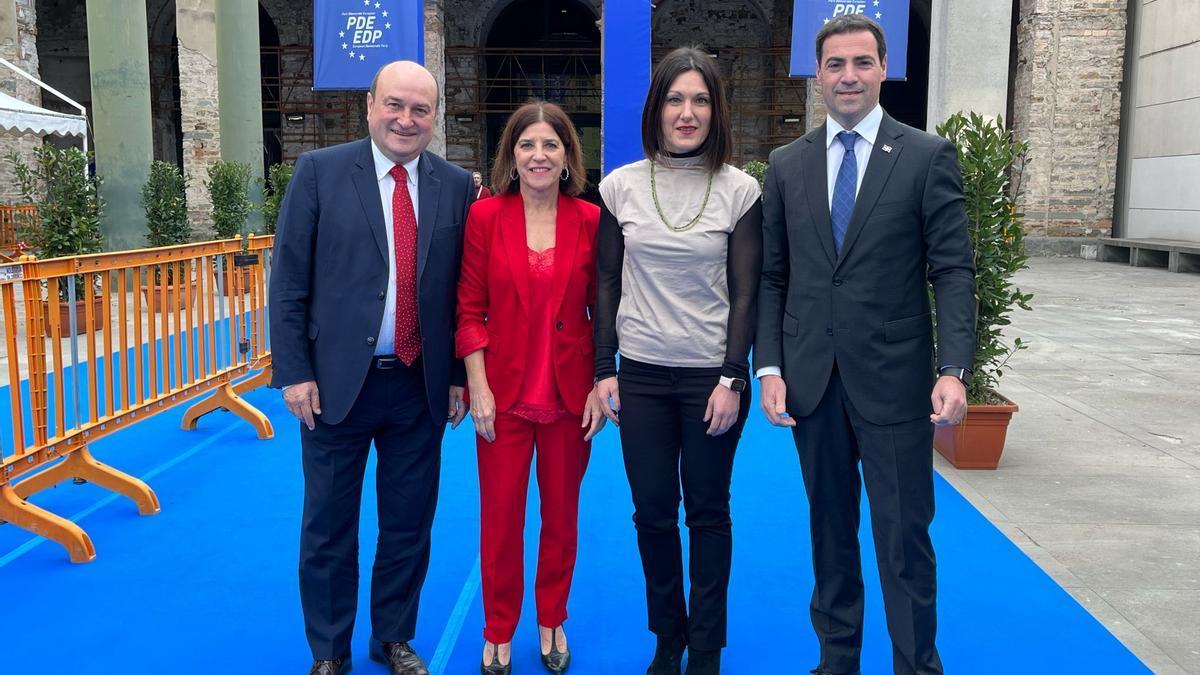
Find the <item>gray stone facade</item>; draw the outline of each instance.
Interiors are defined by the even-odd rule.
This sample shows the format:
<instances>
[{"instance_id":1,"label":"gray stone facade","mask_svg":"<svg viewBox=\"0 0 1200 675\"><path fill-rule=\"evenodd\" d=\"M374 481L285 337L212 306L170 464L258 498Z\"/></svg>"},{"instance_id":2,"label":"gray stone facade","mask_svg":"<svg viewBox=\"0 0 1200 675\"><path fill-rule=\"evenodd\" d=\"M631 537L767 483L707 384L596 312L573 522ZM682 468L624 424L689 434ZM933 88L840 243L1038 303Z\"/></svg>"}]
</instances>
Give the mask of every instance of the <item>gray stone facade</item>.
<instances>
[{"instance_id":1,"label":"gray stone facade","mask_svg":"<svg viewBox=\"0 0 1200 675\"><path fill-rule=\"evenodd\" d=\"M1106 236L1111 234L1120 129L1122 71L1125 47L1126 0L1020 0L1016 74L1014 86L1012 124L1018 138L1029 142L1031 161L1023 174L1018 206L1024 213L1027 233L1034 236Z\"/></svg>"},{"instance_id":2,"label":"gray stone facade","mask_svg":"<svg viewBox=\"0 0 1200 675\"><path fill-rule=\"evenodd\" d=\"M39 59L36 41L37 36L36 9L33 0L10 0L6 5L4 12L0 12L0 55L34 77L39 77ZM20 200L12 166L3 156L13 151L26 158L42 142L42 138L33 134L27 134L17 137L8 132L0 131L0 188L0 203L14 203ZM42 106L42 91L37 85L4 67L0 67L0 91L21 100ZM68 107L55 107L73 113L78 112Z\"/></svg>"}]
</instances>

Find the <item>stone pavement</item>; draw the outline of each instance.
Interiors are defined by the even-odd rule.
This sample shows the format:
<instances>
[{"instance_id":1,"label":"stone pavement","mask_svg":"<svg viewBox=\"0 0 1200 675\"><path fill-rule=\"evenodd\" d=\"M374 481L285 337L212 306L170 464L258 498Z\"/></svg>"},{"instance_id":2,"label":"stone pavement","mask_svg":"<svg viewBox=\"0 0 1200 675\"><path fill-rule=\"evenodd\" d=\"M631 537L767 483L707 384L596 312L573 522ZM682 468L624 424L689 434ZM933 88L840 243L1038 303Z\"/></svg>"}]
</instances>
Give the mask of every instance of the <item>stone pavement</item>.
<instances>
[{"instance_id":1,"label":"stone pavement","mask_svg":"<svg viewBox=\"0 0 1200 675\"><path fill-rule=\"evenodd\" d=\"M1016 278L1018 287L1034 294L1032 313L1016 310L1008 335L1030 342L1030 348L1015 355L999 389L1022 407L1014 417L998 471L957 471L936 454L936 468L971 502L1157 673L1200 673L1200 381L1200 275L1073 259L1036 258Z\"/></svg>"}]
</instances>

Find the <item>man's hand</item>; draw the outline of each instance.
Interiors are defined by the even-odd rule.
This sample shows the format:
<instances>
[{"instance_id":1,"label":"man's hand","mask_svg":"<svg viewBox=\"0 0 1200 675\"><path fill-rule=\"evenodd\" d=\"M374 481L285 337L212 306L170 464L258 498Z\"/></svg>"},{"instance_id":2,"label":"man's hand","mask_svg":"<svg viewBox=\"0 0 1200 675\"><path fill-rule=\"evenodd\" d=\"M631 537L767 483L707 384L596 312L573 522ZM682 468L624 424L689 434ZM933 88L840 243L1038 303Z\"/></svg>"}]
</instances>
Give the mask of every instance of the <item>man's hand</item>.
<instances>
[{"instance_id":1,"label":"man's hand","mask_svg":"<svg viewBox=\"0 0 1200 675\"><path fill-rule=\"evenodd\" d=\"M929 417L933 423L940 426L958 424L966 414L966 395L964 383L956 377L947 375L938 377L931 396L933 414Z\"/></svg>"},{"instance_id":2,"label":"man's hand","mask_svg":"<svg viewBox=\"0 0 1200 675\"><path fill-rule=\"evenodd\" d=\"M740 405L740 395L728 387L718 384L714 389L708 401L703 421L709 422L711 419L710 425L706 433L711 436L718 436L726 432L736 422Z\"/></svg>"},{"instance_id":3,"label":"man's hand","mask_svg":"<svg viewBox=\"0 0 1200 675\"><path fill-rule=\"evenodd\" d=\"M603 414L616 425L619 425L620 398L617 378L613 376L598 381L595 385L594 391L599 401Z\"/></svg>"},{"instance_id":4,"label":"man's hand","mask_svg":"<svg viewBox=\"0 0 1200 675\"><path fill-rule=\"evenodd\" d=\"M583 411L581 428L586 429L584 440L589 441L602 429L607 420L600 404L595 386L587 397Z\"/></svg>"},{"instance_id":5,"label":"man's hand","mask_svg":"<svg viewBox=\"0 0 1200 675\"><path fill-rule=\"evenodd\" d=\"M464 400L464 396L465 388L461 386L451 386L449 392L449 402L447 419L450 423L452 430L456 428L464 418L467 412L468 406Z\"/></svg>"},{"instance_id":6,"label":"man's hand","mask_svg":"<svg viewBox=\"0 0 1200 675\"><path fill-rule=\"evenodd\" d=\"M314 415L320 415L321 411L318 387L315 381L311 380L290 385L283 391L283 396L287 409L311 431L315 429Z\"/></svg>"},{"instance_id":7,"label":"man's hand","mask_svg":"<svg viewBox=\"0 0 1200 675\"><path fill-rule=\"evenodd\" d=\"M792 427L796 425L795 419L790 417L786 411L786 385L781 376L775 375L764 375L760 380L761 389L760 396L760 406L770 423L775 426Z\"/></svg>"},{"instance_id":8,"label":"man's hand","mask_svg":"<svg viewBox=\"0 0 1200 675\"><path fill-rule=\"evenodd\" d=\"M476 433L490 443L495 440L494 424L496 413L494 397L489 387L485 385L471 388L471 413Z\"/></svg>"}]
</instances>

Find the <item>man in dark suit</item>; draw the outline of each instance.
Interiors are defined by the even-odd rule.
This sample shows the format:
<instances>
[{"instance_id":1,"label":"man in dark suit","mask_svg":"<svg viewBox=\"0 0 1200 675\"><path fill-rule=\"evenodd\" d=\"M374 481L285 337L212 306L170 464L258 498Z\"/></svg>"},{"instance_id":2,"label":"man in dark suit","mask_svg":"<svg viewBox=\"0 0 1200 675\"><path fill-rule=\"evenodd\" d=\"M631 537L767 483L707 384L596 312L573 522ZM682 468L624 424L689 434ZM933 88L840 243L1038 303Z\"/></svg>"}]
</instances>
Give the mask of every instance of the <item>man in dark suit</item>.
<instances>
[{"instance_id":1,"label":"man in dark suit","mask_svg":"<svg viewBox=\"0 0 1200 675\"><path fill-rule=\"evenodd\" d=\"M818 77L829 116L824 126L771 154L764 195L764 260L754 361L762 384L761 405L771 424L792 427L809 501L815 587L810 607L822 659L814 673L858 673L862 640L863 586L858 537L861 486L859 464L865 481L896 673L942 673L935 642L935 561L928 530L933 516L932 424L956 424L965 412L965 381L973 364L975 298L974 268L956 151L947 141L894 121L879 106L879 88L886 75L886 45L879 25L858 15L830 20L817 35ZM936 368L927 283L933 285L937 309L937 364Z\"/></svg>"},{"instance_id":2,"label":"man in dark suit","mask_svg":"<svg viewBox=\"0 0 1200 675\"><path fill-rule=\"evenodd\" d=\"M283 387L287 408L299 419L305 487L299 570L301 598L315 675L335 675L348 671L358 584L357 540L362 483L370 445L376 445L379 534L371 588L371 658L388 664L392 674L425 675L428 671L408 643L415 635L418 602L429 559L431 526L437 497L441 441L447 420L456 426L467 412L462 400L465 369L453 356L453 324L465 218L472 191L469 173L424 150L432 138L438 102L437 83L425 68L411 62L395 62L380 69L367 97L369 138L300 155L280 213L270 287L273 386Z\"/></svg>"}]
</instances>

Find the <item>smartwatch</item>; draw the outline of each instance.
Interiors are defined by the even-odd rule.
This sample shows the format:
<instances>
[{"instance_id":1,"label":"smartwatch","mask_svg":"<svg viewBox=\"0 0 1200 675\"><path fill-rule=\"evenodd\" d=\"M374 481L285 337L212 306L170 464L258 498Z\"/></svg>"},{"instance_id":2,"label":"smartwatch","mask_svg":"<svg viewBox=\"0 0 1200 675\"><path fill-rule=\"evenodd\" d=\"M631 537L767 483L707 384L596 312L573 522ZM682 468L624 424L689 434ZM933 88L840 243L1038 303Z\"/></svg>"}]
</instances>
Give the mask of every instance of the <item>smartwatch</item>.
<instances>
[{"instance_id":1,"label":"smartwatch","mask_svg":"<svg viewBox=\"0 0 1200 675\"><path fill-rule=\"evenodd\" d=\"M730 389L734 392L740 394L746 389L747 383L746 379L722 376L718 383Z\"/></svg>"}]
</instances>

